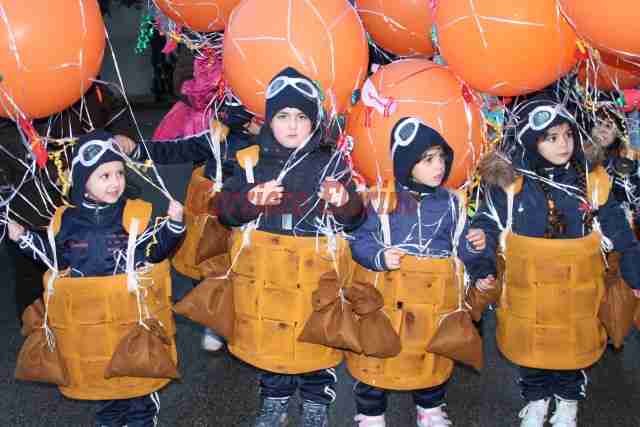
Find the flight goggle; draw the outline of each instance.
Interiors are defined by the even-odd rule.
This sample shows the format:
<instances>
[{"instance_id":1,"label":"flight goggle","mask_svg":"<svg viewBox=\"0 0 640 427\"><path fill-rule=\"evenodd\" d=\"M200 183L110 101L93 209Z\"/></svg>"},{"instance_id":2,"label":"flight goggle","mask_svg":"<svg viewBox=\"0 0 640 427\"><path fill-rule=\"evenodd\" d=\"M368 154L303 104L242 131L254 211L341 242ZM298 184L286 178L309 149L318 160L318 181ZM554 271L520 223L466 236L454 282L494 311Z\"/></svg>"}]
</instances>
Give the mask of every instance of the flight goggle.
<instances>
[{"instance_id":1,"label":"flight goggle","mask_svg":"<svg viewBox=\"0 0 640 427\"><path fill-rule=\"evenodd\" d=\"M306 97L315 100L319 100L319 92L315 85L308 80L303 78L290 77L286 76L280 76L273 80L268 87L266 93L266 99L270 99L274 97L288 86L292 87Z\"/></svg>"},{"instance_id":2,"label":"flight goggle","mask_svg":"<svg viewBox=\"0 0 640 427\"><path fill-rule=\"evenodd\" d=\"M124 158L124 154L119 146L113 138L108 140L91 140L82 145L72 162L72 168L79 163L85 167L90 167L96 164L106 151L110 150L119 156Z\"/></svg>"},{"instance_id":3,"label":"flight goggle","mask_svg":"<svg viewBox=\"0 0 640 427\"><path fill-rule=\"evenodd\" d=\"M545 129L555 120L558 115L572 122L574 120L562 105L553 106L543 105L535 108L529 113L527 125L519 132L518 136L519 140L525 132L529 130L537 131L541 131Z\"/></svg>"},{"instance_id":4,"label":"flight goggle","mask_svg":"<svg viewBox=\"0 0 640 427\"><path fill-rule=\"evenodd\" d=\"M396 127L393 136L393 143L391 156L394 158L395 152L398 147L408 147L415 139L421 125L426 126L426 124L421 120L414 117L403 119Z\"/></svg>"}]
</instances>

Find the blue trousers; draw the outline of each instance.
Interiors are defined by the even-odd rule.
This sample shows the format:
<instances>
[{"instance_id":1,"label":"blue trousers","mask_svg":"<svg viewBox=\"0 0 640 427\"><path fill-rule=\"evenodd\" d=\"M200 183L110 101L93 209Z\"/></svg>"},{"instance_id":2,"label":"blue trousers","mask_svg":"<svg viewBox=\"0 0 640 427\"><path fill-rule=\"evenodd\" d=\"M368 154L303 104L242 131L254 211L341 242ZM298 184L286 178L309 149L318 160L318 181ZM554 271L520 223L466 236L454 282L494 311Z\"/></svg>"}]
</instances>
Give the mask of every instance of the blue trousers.
<instances>
[{"instance_id":1,"label":"blue trousers","mask_svg":"<svg viewBox=\"0 0 640 427\"><path fill-rule=\"evenodd\" d=\"M518 383L521 388L521 393L524 399L528 401L533 401L551 397L555 395L566 400L583 400L586 396L586 389L588 382L588 378L584 370L547 370L523 367L519 367L519 372L520 376Z\"/></svg>"},{"instance_id":2,"label":"blue trousers","mask_svg":"<svg viewBox=\"0 0 640 427\"><path fill-rule=\"evenodd\" d=\"M301 400L321 404L328 405L335 400L336 394L334 386L337 381L337 377L334 368L330 368L309 373L293 375L272 373L273 372L263 371L260 376L261 397L266 398L280 398L291 397L299 388Z\"/></svg>"},{"instance_id":3,"label":"blue trousers","mask_svg":"<svg viewBox=\"0 0 640 427\"><path fill-rule=\"evenodd\" d=\"M354 392L357 412L367 416L378 416L384 414L387 408L387 390L372 386L361 382L357 382L354 388ZM426 409L438 407L445 402L447 382L440 385L430 388L414 390L411 391L414 403L419 406Z\"/></svg>"},{"instance_id":4,"label":"blue trousers","mask_svg":"<svg viewBox=\"0 0 640 427\"><path fill-rule=\"evenodd\" d=\"M125 425L128 427L152 427L156 426L160 406L158 394L153 393L149 395L135 398L114 400L99 401L99 406L96 413L95 422L96 427L121 427Z\"/></svg>"}]
</instances>

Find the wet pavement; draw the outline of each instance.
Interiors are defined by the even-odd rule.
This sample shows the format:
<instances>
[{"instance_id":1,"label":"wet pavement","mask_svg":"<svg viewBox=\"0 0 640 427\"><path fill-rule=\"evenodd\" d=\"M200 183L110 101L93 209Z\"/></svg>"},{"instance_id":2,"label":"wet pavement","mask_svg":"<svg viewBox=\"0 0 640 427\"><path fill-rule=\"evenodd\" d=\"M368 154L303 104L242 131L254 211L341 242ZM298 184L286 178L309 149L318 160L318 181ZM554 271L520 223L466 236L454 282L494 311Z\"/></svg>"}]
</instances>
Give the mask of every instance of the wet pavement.
<instances>
[{"instance_id":1,"label":"wet pavement","mask_svg":"<svg viewBox=\"0 0 640 427\"><path fill-rule=\"evenodd\" d=\"M177 339L182 380L171 384L160 392L161 401L160 426L250 426L259 405L256 370L231 356L228 352L206 353L200 347L202 328L183 318L177 317ZM17 354L23 341L16 318L14 296L16 282L11 264L3 247L0 251L0 282L2 286L0 301L0 332L6 348L0 357L0 426L91 426L95 405L91 402L66 399L52 386L16 381L13 376ZM465 367L457 367L449 386L447 410L455 427L488 427L519 426L517 414L523 405L515 381L516 369L498 353L495 344L495 316L489 312L482 325L485 351L485 367L481 375ZM608 349L601 361L589 370L588 399L580 406L579 427L639 427L640 421L640 332L633 330L621 352ZM340 427L351 426L355 410L351 392L354 382L342 366L339 371L338 397L331 410L330 426ZM415 425L415 411L408 393L391 393L386 424L391 427L409 427ZM182 198L191 172L191 164L160 167L170 190L178 199ZM165 110L154 108L136 109L136 116L146 137L159 121ZM177 275L174 279L174 293L179 297L191 288L191 281ZM157 202L159 212L166 210L166 202L156 191L145 191L144 197ZM294 421L289 426L297 426L299 407L296 400L289 408Z\"/></svg>"}]
</instances>

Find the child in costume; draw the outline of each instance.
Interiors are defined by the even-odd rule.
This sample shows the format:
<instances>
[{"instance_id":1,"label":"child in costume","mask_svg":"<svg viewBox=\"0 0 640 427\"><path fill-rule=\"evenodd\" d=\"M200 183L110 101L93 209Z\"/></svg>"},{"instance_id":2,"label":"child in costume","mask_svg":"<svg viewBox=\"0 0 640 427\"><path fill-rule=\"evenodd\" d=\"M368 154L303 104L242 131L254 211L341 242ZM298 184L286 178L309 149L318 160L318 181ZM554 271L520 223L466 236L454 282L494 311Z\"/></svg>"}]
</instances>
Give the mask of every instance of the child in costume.
<instances>
[{"instance_id":1,"label":"child in costume","mask_svg":"<svg viewBox=\"0 0 640 427\"><path fill-rule=\"evenodd\" d=\"M342 352L325 346L296 341L311 312L311 293L317 288L321 276L335 271L343 283L349 280L350 256L347 243L336 234L356 227L363 219L363 204L355 189L348 166L341 158L339 152L333 153L321 144L322 109L319 88L308 78L292 68L286 68L272 79L266 90L266 111L265 124L257 138L258 146L237 153L238 165L232 178L225 180L222 194L213 201L221 223L233 227L231 256L233 263L231 277L235 303L235 326L229 349L236 357L262 370L260 378L262 404L255 427L273 427L286 425L289 398L299 389L301 394L303 427L327 427L327 407L335 398L336 367L342 360Z\"/></svg>"},{"instance_id":2,"label":"child in costume","mask_svg":"<svg viewBox=\"0 0 640 427\"><path fill-rule=\"evenodd\" d=\"M110 133L98 130L80 137L72 159L70 200L73 206L58 209L47 233L28 231L16 223L9 223L9 236L25 253L54 261L44 299L47 303L50 325L56 337L56 342L69 373L70 383L59 388L66 397L100 401L95 420L96 426L113 426L144 427L156 425L160 401L156 392L171 380L166 378L141 378L125 377L105 379L105 370L120 338L142 319L152 317L160 321L171 341L170 347L173 360L178 361L174 342L175 328L171 312L169 268L167 262L162 263L176 247L182 238L185 228L182 222L182 205L171 200L167 214L169 218L158 228L150 224L151 204L138 200L128 199L123 195L126 183L124 156ZM139 312L138 297L143 299L146 313ZM135 277L135 294L128 289ZM66 276L61 272L68 269Z\"/></svg>"},{"instance_id":3,"label":"child in costume","mask_svg":"<svg viewBox=\"0 0 640 427\"><path fill-rule=\"evenodd\" d=\"M622 141L622 123L621 118L617 117L614 112L602 107L595 113L595 120L591 129L591 136L593 141L604 153L604 160L603 164L610 176L613 184L612 190L618 202L628 209L632 220L632 226L637 229L640 212L640 174L638 161L625 156L624 150L629 151Z\"/></svg>"},{"instance_id":4,"label":"child in costume","mask_svg":"<svg viewBox=\"0 0 640 427\"><path fill-rule=\"evenodd\" d=\"M165 117L154 134L154 141L144 147L123 136L118 136L118 143L137 161L153 160L156 164L171 164L192 162L198 166L194 169L185 200L185 221L187 225L187 235L172 259L173 265L180 273L193 279L197 282L203 279L207 270L219 270L219 258L208 257L204 259L196 253L202 239L218 239L223 237L203 234L206 227L217 220L207 212L210 199L217 194L213 189L216 185L220 188L224 179L232 174L236 151L253 144L253 139L259 130L253 116L239 103L226 102L218 112L219 121L209 121L210 114L205 114L205 110L212 98L216 88L211 81L215 76L215 71L221 72L221 67L211 66L197 58L194 62L194 78L185 82L182 87L182 91L189 101L190 106L180 101ZM201 342L202 348L208 351L216 351L222 348L224 341L210 329L205 327ZM214 140L219 130L222 135L218 140Z\"/></svg>"},{"instance_id":5,"label":"child in costume","mask_svg":"<svg viewBox=\"0 0 640 427\"><path fill-rule=\"evenodd\" d=\"M456 267L454 256L467 263L484 249L484 233L480 230L470 230L466 221L465 203L453 192L441 187L451 172L454 152L440 134L417 118L407 117L398 121L392 130L391 149L395 180L395 196L385 212L370 207L365 224L353 233L351 244L353 258L366 269L379 273L371 281L384 296L384 310L399 331L402 347L401 353L394 357L383 359L350 353L346 356L349 372L358 380L354 388L358 416L354 417L360 427L384 427L387 398L387 390L411 390L417 410L417 427L443 427L452 425L444 409L447 384L452 372L454 363L451 359L426 352L425 348L436 330L440 316L458 309L461 273Z\"/></svg>"},{"instance_id":6,"label":"child in costume","mask_svg":"<svg viewBox=\"0 0 640 427\"><path fill-rule=\"evenodd\" d=\"M505 261L502 295L497 312L497 340L500 351L518 367L520 376L518 382L527 405L520 411L521 427L541 427L546 423L551 398L555 403L555 410L549 421L554 427L576 427L579 401L586 398L587 375L584 370L598 361L607 346L607 335L597 315L604 292L604 266L602 249L619 251L621 274L631 288L640 288L640 271L637 261L640 249L618 201L610 193L611 184L605 169L586 160L575 120L561 103L548 96L540 96L527 101L515 110L515 144L508 153L511 163L496 155L485 163L484 182L490 185L483 204L474 218L472 226L482 228L487 233L487 257L469 267L472 277L496 276L496 250L500 249Z\"/></svg>"}]
</instances>

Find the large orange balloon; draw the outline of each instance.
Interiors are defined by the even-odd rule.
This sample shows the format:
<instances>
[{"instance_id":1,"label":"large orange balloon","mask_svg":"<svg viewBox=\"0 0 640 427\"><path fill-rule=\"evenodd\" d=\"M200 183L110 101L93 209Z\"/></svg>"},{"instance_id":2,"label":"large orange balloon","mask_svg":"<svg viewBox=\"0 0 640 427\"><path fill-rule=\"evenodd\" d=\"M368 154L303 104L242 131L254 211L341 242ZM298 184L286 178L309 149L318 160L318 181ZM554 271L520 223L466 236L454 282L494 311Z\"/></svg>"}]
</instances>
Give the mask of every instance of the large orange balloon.
<instances>
[{"instance_id":1,"label":"large orange balloon","mask_svg":"<svg viewBox=\"0 0 640 427\"><path fill-rule=\"evenodd\" d=\"M607 50L612 53L626 57L640 63L640 34L638 27L640 20L640 3L636 0L610 0L606 1L592 0L560 0L562 10L579 34L600 49Z\"/></svg>"},{"instance_id":2,"label":"large orange balloon","mask_svg":"<svg viewBox=\"0 0 640 427\"><path fill-rule=\"evenodd\" d=\"M9 0L0 0L0 74L2 78L0 85L0 116L7 118L16 114L13 103L29 118L41 118L63 110L77 101L88 89L101 67L105 44L105 32L103 20L96 0L60 0L56 1L44 0L21 1Z\"/></svg>"},{"instance_id":3,"label":"large orange balloon","mask_svg":"<svg viewBox=\"0 0 640 427\"><path fill-rule=\"evenodd\" d=\"M203 32L215 32L224 30L230 15L233 9L242 0L155 0L158 7L171 19L178 24L189 28L194 31Z\"/></svg>"},{"instance_id":4,"label":"large orange balloon","mask_svg":"<svg viewBox=\"0 0 640 427\"><path fill-rule=\"evenodd\" d=\"M440 49L450 68L476 90L499 96L514 96L529 93L543 88L569 72L576 62L576 34L560 13L555 0L447 0L438 2L434 18L437 27Z\"/></svg>"},{"instance_id":5,"label":"large orange balloon","mask_svg":"<svg viewBox=\"0 0 640 427\"><path fill-rule=\"evenodd\" d=\"M617 56L600 51L601 61L592 66L585 64L581 65L578 76L580 80L584 85L588 77L590 87L591 85L603 91L608 91L630 89L640 86L640 65L636 65Z\"/></svg>"},{"instance_id":6,"label":"large orange balloon","mask_svg":"<svg viewBox=\"0 0 640 427\"><path fill-rule=\"evenodd\" d=\"M390 154L390 132L399 119L406 116L416 116L435 129L442 135L455 152L455 156L451 174L445 185L455 189L466 181L478 156L482 141L482 123L480 108L473 103L466 103L463 94L463 85L449 69L422 59L406 59L381 67L369 80L377 91L376 99L393 100L397 108L388 110L391 114L386 115L373 107L367 108L365 89L369 82L364 83L363 96L350 113L347 120L347 134L354 138L354 149L352 153L355 167L370 185L393 178L393 172Z\"/></svg>"},{"instance_id":7,"label":"large orange balloon","mask_svg":"<svg viewBox=\"0 0 640 427\"><path fill-rule=\"evenodd\" d=\"M394 54L402 56L419 55L431 56L434 51L431 39L432 20L430 7L427 0L356 0L356 7L366 29L377 44L384 49Z\"/></svg>"},{"instance_id":8,"label":"large orange balloon","mask_svg":"<svg viewBox=\"0 0 640 427\"><path fill-rule=\"evenodd\" d=\"M319 82L325 95L325 108L329 113L345 111L350 105L353 91L359 87L366 75L368 64L368 47L365 33L355 9L345 0L244 0L232 13L224 38L223 60L225 77L234 92L250 110L264 116L265 101L264 94L266 86L274 75L287 66L292 66L302 73Z\"/></svg>"}]
</instances>

